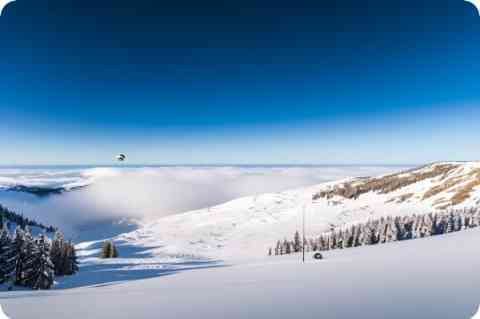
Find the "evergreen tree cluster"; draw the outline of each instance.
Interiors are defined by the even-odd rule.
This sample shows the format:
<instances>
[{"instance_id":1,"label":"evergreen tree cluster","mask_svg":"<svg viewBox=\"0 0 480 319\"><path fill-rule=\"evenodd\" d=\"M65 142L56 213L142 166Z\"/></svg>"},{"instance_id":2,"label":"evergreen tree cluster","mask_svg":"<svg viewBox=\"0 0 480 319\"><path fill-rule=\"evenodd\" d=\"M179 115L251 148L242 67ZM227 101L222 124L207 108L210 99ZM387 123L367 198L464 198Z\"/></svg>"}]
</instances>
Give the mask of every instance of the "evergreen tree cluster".
<instances>
[{"instance_id":1,"label":"evergreen tree cluster","mask_svg":"<svg viewBox=\"0 0 480 319\"><path fill-rule=\"evenodd\" d=\"M78 269L78 265L74 247L72 243L64 241L62 233L57 232L53 240L42 234L35 238L31 234L27 226L24 231L19 225L12 235L4 223L3 227L0 231L0 284L17 285L27 287L34 289L48 289L53 286L55 275L67 275L74 274Z\"/></svg>"},{"instance_id":2,"label":"evergreen tree cluster","mask_svg":"<svg viewBox=\"0 0 480 319\"><path fill-rule=\"evenodd\" d=\"M369 245L373 245L405 240L414 239L449 233L480 226L480 210L475 208L470 209L452 210L421 215L389 217L372 220L354 225L341 227L322 234L315 238L305 239L302 245L298 230L294 235L293 240L288 240L278 241L273 249L269 247L268 255L281 255L294 253L302 250L305 244L305 251L322 251L355 247Z\"/></svg>"},{"instance_id":3,"label":"evergreen tree cluster","mask_svg":"<svg viewBox=\"0 0 480 319\"><path fill-rule=\"evenodd\" d=\"M65 241L64 237L62 233L57 231L53 239L51 244L50 257L54 265L54 271L56 276L60 276L71 275L75 274L78 270L78 263L76 255L75 247L71 241Z\"/></svg>"},{"instance_id":4,"label":"evergreen tree cluster","mask_svg":"<svg viewBox=\"0 0 480 319\"><path fill-rule=\"evenodd\" d=\"M118 255L118 251L116 247L112 241L105 241L102 248L101 255L100 257L105 259L106 258L116 258L120 255Z\"/></svg>"},{"instance_id":5,"label":"evergreen tree cluster","mask_svg":"<svg viewBox=\"0 0 480 319\"><path fill-rule=\"evenodd\" d=\"M46 226L34 220L27 218L20 214L18 214L8 209L0 204L0 225L3 225L5 223L14 223L22 229L25 229L27 226L40 228L48 232L52 233L56 231L56 228L52 226Z\"/></svg>"}]
</instances>

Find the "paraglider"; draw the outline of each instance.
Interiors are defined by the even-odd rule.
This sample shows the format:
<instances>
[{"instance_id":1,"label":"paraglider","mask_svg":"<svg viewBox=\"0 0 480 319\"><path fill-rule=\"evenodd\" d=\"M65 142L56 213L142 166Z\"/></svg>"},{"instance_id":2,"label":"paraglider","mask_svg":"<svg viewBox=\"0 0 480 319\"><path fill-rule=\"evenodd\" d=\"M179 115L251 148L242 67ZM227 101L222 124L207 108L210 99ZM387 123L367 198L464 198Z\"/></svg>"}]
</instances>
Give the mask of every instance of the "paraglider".
<instances>
[{"instance_id":1,"label":"paraglider","mask_svg":"<svg viewBox=\"0 0 480 319\"><path fill-rule=\"evenodd\" d=\"M116 156L116 159L120 162L122 162L126 160L126 155L124 154L120 154Z\"/></svg>"}]
</instances>

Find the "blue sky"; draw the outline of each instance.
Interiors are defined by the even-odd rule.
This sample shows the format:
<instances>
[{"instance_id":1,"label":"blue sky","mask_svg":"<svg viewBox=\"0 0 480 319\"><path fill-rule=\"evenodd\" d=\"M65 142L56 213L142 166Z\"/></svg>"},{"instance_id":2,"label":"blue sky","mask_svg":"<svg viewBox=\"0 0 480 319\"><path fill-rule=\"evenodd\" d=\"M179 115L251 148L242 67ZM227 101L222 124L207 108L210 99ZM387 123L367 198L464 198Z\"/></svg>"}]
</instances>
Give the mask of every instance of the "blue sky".
<instances>
[{"instance_id":1,"label":"blue sky","mask_svg":"<svg viewBox=\"0 0 480 319\"><path fill-rule=\"evenodd\" d=\"M8 6L0 20L0 119L1 164L109 164L118 152L128 153L130 163L162 164L255 163L370 163L405 164L444 160L463 160L480 159L476 121L479 117L480 21L473 7L462 1L344 1L340 2L296 1L295 6L287 1L263 2L187 2L142 1L131 3L122 0L97 2L18 0Z\"/></svg>"}]
</instances>

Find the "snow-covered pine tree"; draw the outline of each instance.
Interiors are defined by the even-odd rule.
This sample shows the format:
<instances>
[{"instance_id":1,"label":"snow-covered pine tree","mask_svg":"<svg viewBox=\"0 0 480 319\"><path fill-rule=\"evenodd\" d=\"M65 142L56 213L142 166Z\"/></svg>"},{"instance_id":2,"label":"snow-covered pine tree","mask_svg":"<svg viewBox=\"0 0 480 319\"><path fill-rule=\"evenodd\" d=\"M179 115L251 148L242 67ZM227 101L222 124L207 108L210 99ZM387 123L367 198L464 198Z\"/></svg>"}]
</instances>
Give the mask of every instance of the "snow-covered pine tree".
<instances>
[{"instance_id":1,"label":"snow-covered pine tree","mask_svg":"<svg viewBox=\"0 0 480 319\"><path fill-rule=\"evenodd\" d=\"M101 254L101 258L111 258L112 252L112 245L111 241L105 241L103 245Z\"/></svg>"},{"instance_id":2,"label":"snow-covered pine tree","mask_svg":"<svg viewBox=\"0 0 480 319\"><path fill-rule=\"evenodd\" d=\"M454 218L452 210L448 215L447 220L447 227L446 232L449 233L454 231Z\"/></svg>"},{"instance_id":3,"label":"snow-covered pine tree","mask_svg":"<svg viewBox=\"0 0 480 319\"><path fill-rule=\"evenodd\" d=\"M328 249L336 249L337 247L337 235L335 231L332 231L330 239L330 248Z\"/></svg>"},{"instance_id":4,"label":"snow-covered pine tree","mask_svg":"<svg viewBox=\"0 0 480 319\"><path fill-rule=\"evenodd\" d=\"M0 240L0 283L9 283L11 286L15 280L15 275L16 265L18 257L16 248L13 240L10 235L9 231L5 223L1 229Z\"/></svg>"},{"instance_id":5,"label":"snow-covered pine tree","mask_svg":"<svg viewBox=\"0 0 480 319\"><path fill-rule=\"evenodd\" d=\"M388 231L386 234L386 242L392 242L397 241L397 229L394 222L393 218L389 216L389 217L387 220L388 227Z\"/></svg>"},{"instance_id":6,"label":"snow-covered pine tree","mask_svg":"<svg viewBox=\"0 0 480 319\"><path fill-rule=\"evenodd\" d=\"M119 255L117 248L113 242L112 243L112 253L111 258L117 258Z\"/></svg>"},{"instance_id":7,"label":"snow-covered pine tree","mask_svg":"<svg viewBox=\"0 0 480 319\"><path fill-rule=\"evenodd\" d=\"M460 231L462 228L463 227L462 220L461 216L459 212L456 212L454 218L454 231Z\"/></svg>"},{"instance_id":8,"label":"snow-covered pine tree","mask_svg":"<svg viewBox=\"0 0 480 319\"><path fill-rule=\"evenodd\" d=\"M6 277L3 269L5 264L6 264L6 259L4 256L5 252L8 248L9 247L11 242L10 237L6 231L5 230L5 225L0 231L0 283L2 283L5 281Z\"/></svg>"},{"instance_id":9,"label":"snow-covered pine tree","mask_svg":"<svg viewBox=\"0 0 480 319\"><path fill-rule=\"evenodd\" d=\"M397 216L394 220L394 224L397 230L397 240L404 240L405 238L406 233L404 219L400 217Z\"/></svg>"},{"instance_id":10,"label":"snow-covered pine tree","mask_svg":"<svg viewBox=\"0 0 480 319\"><path fill-rule=\"evenodd\" d=\"M79 271L78 261L76 253L75 247L71 241L70 240L67 244L67 250L68 266L65 273L67 275L71 275ZM118 251L117 253L117 258L118 256Z\"/></svg>"},{"instance_id":11,"label":"snow-covered pine tree","mask_svg":"<svg viewBox=\"0 0 480 319\"><path fill-rule=\"evenodd\" d=\"M280 255L281 249L281 245L280 240L278 240L275 247L275 253L276 257L278 255Z\"/></svg>"},{"instance_id":12,"label":"snow-covered pine tree","mask_svg":"<svg viewBox=\"0 0 480 319\"><path fill-rule=\"evenodd\" d=\"M67 275L71 275L78 271L78 263L75 250L73 243L65 241L63 234L61 232L57 231L54 236L51 246L50 253L50 258L54 265L55 269L55 275L62 276Z\"/></svg>"},{"instance_id":13,"label":"snow-covered pine tree","mask_svg":"<svg viewBox=\"0 0 480 319\"><path fill-rule=\"evenodd\" d=\"M463 230L468 228L467 219L468 214L466 208L464 208L463 213L461 215L461 225L462 225L461 229Z\"/></svg>"},{"instance_id":14,"label":"snow-covered pine tree","mask_svg":"<svg viewBox=\"0 0 480 319\"><path fill-rule=\"evenodd\" d=\"M473 211L471 212L470 223L470 227L478 227L479 225L479 216L478 211Z\"/></svg>"},{"instance_id":15,"label":"snow-covered pine tree","mask_svg":"<svg viewBox=\"0 0 480 319\"><path fill-rule=\"evenodd\" d=\"M356 246L363 246L365 241L364 238L365 234L364 229L364 225L362 224L363 225L358 225L357 230L358 234L357 235Z\"/></svg>"},{"instance_id":16,"label":"snow-covered pine tree","mask_svg":"<svg viewBox=\"0 0 480 319\"><path fill-rule=\"evenodd\" d=\"M413 214L412 235L412 239L420 238L420 233L421 223L420 216L414 215Z\"/></svg>"},{"instance_id":17,"label":"snow-covered pine tree","mask_svg":"<svg viewBox=\"0 0 480 319\"><path fill-rule=\"evenodd\" d=\"M344 241L345 242L345 246L346 248L350 248L353 247L354 229L351 227L349 228L348 228L345 234L346 234Z\"/></svg>"},{"instance_id":18,"label":"snow-covered pine tree","mask_svg":"<svg viewBox=\"0 0 480 319\"><path fill-rule=\"evenodd\" d=\"M54 285L55 268L50 258L50 244L48 239L42 233L36 241L37 246L38 250L37 251L35 268L34 279L32 287L34 289L49 289Z\"/></svg>"},{"instance_id":19,"label":"snow-covered pine tree","mask_svg":"<svg viewBox=\"0 0 480 319\"><path fill-rule=\"evenodd\" d=\"M378 242L380 243L384 243L388 240L386 239L388 230L388 225L386 222L384 217L383 216L380 220L379 225L380 230L379 233Z\"/></svg>"},{"instance_id":20,"label":"snow-covered pine tree","mask_svg":"<svg viewBox=\"0 0 480 319\"><path fill-rule=\"evenodd\" d=\"M364 228L365 234L364 241L365 245L372 245L376 243L376 238L374 226L372 222L373 221L368 221L366 227Z\"/></svg>"},{"instance_id":21,"label":"snow-covered pine tree","mask_svg":"<svg viewBox=\"0 0 480 319\"><path fill-rule=\"evenodd\" d=\"M298 231L298 229L295 233L294 238L294 243L293 248L294 252L300 252L302 248L301 245L301 240L300 235Z\"/></svg>"},{"instance_id":22,"label":"snow-covered pine tree","mask_svg":"<svg viewBox=\"0 0 480 319\"><path fill-rule=\"evenodd\" d=\"M327 250L327 242L326 235L323 235L323 233L320 237L320 249L318 250L323 250L321 251Z\"/></svg>"},{"instance_id":23,"label":"snow-covered pine tree","mask_svg":"<svg viewBox=\"0 0 480 319\"><path fill-rule=\"evenodd\" d=\"M21 285L23 273L23 269L25 261L27 257L25 250L25 244L26 240L25 235L25 231L21 229L18 225L15 230L15 234L13 242L16 251L17 257L16 267L15 272L15 284Z\"/></svg>"},{"instance_id":24,"label":"snow-covered pine tree","mask_svg":"<svg viewBox=\"0 0 480 319\"><path fill-rule=\"evenodd\" d=\"M355 247L360 246L360 241L359 243L361 229L360 229L359 225L353 225L352 228L352 247Z\"/></svg>"},{"instance_id":25,"label":"snow-covered pine tree","mask_svg":"<svg viewBox=\"0 0 480 319\"><path fill-rule=\"evenodd\" d=\"M16 284L28 287L32 287L34 284L36 279L37 257L39 253L37 244L33 238L27 227L23 233L17 230L17 237L20 241L15 245L19 245L19 259L17 265Z\"/></svg>"},{"instance_id":26,"label":"snow-covered pine tree","mask_svg":"<svg viewBox=\"0 0 480 319\"><path fill-rule=\"evenodd\" d=\"M64 238L61 232L57 231L54 235L52 242L50 253L50 258L54 265L55 275L65 275L65 260L66 250Z\"/></svg>"},{"instance_id":27,"label":"snow-covered pine tree","mask_svg":"<svg viewBox=\"0 0 480 319\"><path fill-rule=\"evenodd\" d=\"M338 230L336 238L337 240L337 248L342 249L344 248L343 237L344 235L342 230L340 230L342 229Z\"/></svg>"},{"instance_id":28,"label":"snow-covered pine tree","mask_svg":"<svg viewBox=\"0 0 480 319\"><path fill-rule=\"evenodd\" d=\"M105 241L103 245L101 255L100 257L103 258L117 258L119 254L118 255L118 251L116 247L112 241Z\"/></svg>"},{"instance_id":29,"label":"snow-covered pine tree","mask_svg":"<svg viewBox=\"0 0 480 319\"><path fill-rule=\"evenodd\" d=\"M291 246L289 242L285 239L284 242L285 250L285 254L290 254L291 252Z\"/></svg>"}]
</instances>

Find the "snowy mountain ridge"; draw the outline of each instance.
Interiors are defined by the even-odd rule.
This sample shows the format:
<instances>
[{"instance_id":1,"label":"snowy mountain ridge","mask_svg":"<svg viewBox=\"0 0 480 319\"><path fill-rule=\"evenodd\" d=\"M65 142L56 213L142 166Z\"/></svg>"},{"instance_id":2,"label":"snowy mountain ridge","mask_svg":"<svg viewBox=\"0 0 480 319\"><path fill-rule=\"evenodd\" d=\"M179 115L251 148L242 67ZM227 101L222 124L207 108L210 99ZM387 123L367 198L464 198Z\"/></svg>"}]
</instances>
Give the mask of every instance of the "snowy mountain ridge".
<instances>
[{"instance_id":1,"label":"snowy mountain ridge","mask_svg":"<svg viewBox=\"0 0 480 319\"><path fill-rule=\"evenodd\" d=\"M120 245L120 252L122 245L145 249L150 255L162 258L183 255L187 255L225 260L231 260L263 256L269 247L279 238L290 237L297 230L301 229L303 206L305 209L307 236L314 236L332 228L386 216L399 216L429 213L450 208L477 207L480 203L480 162L443 162L429 165L415 169L371 178L357 177L281 192L244 197L216 206L161 218L145 225L137 230L117 236L113 239ZM83 243L82 247L88 255L89 243Z\"/></svg>"}]
</instances>

